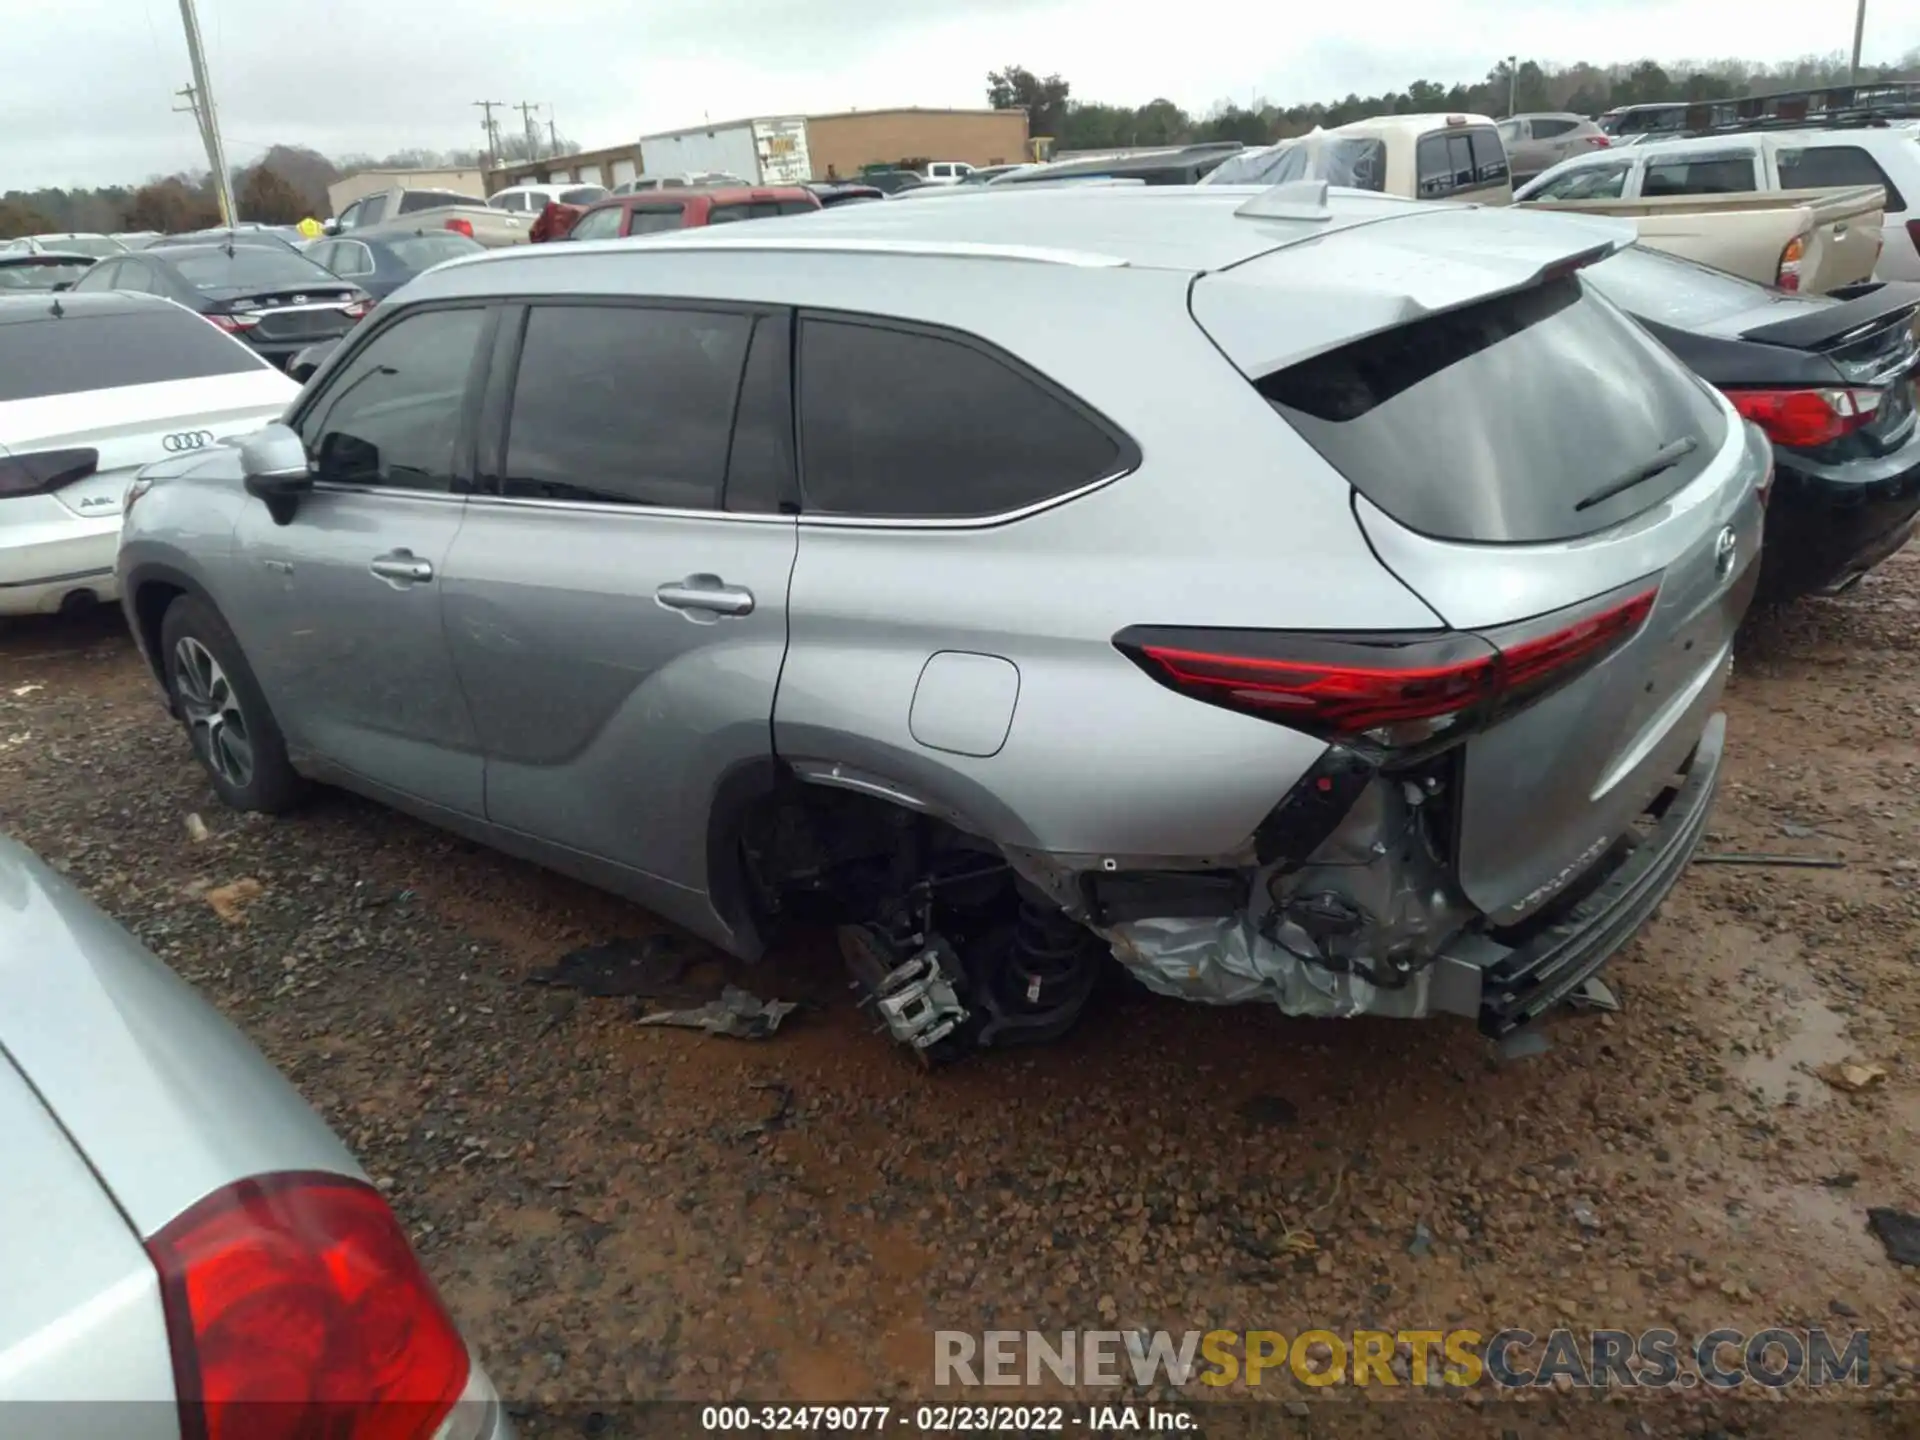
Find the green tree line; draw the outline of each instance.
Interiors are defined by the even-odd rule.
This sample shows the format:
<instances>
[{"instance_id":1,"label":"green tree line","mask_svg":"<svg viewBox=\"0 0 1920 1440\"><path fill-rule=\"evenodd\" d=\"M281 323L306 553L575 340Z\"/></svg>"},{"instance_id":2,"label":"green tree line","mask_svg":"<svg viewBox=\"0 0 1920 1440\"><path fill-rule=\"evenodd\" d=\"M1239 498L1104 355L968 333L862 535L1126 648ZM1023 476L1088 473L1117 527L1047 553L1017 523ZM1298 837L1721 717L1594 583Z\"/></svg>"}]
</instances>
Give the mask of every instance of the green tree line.
<instances>
[{"instance_id":1,"label":"green tree line","mask_svg":"<svg viewBox=\"0 0 1920 1440\"><path fill-rule=\"evenodd\" d=\"M1230 140L1255 145L1382 114L1452 111L1505 116L1511 94L1513 112L1570 111L1593 116L1620 105L1674 101L1698 102L1841 84L1848 79L1847 57L1837 52L1770 65L1733 59L1660 63L1650 59L1607 66L1522 62L1510 72L1505 63L1493 68L1479 81L1446 83L1418 78L1405 89L1366 97L1353 93L1337 100L1285 104L1265 99L1220 102L1204 115L1194 115L1165 97L1134 105L1074 99L1069 81L1057 74L1042 77L1017 64L988 74L986 97L994 108L1026 107L1032 135L1052 137L1057 152ZM1920 50L1913 50L1893 64L1862 65L1860 81L1920 80Z\"/></svg>"}]
</instances>

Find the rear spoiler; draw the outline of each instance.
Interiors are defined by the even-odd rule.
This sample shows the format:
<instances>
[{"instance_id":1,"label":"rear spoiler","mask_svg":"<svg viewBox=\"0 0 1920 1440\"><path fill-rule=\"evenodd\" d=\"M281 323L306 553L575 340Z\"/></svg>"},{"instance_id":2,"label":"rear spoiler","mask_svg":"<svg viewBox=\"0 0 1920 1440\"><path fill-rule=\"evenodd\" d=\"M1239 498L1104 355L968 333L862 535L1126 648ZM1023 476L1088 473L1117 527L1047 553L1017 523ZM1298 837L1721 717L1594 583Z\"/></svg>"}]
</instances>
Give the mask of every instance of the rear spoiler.
<instances>
[{"instance_id":1,"label":"rear spoiler","mask_svg":"<svg viewBox=\"0 0 1920 1440\"><path fill-rule=\"evenodd\" d=\"M1881 329L1920 309L1920 282L1884 282L1851 286L1831 296L1841 302L1742 332L1742 339L1790 348L1813 351L1835 350L1876 330Z\"/></svg>"}]
</instances>

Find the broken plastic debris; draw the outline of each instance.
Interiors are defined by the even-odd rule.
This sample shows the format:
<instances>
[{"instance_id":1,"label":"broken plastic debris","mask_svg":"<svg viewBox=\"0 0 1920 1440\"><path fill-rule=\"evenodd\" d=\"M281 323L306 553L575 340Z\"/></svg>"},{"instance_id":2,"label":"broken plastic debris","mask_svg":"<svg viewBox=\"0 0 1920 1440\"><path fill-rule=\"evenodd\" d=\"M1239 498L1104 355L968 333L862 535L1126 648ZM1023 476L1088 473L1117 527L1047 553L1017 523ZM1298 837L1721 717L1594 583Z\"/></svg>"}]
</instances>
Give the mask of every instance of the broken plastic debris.
<instances>
[{"instance_id":1,"label":"broken plastic debris","mask_svg":"<svg viewBox=\"0 0 1920 1440\"><path fill-rule=\"evenodd\" d=\"M206 841L210 835L208 828L200 816L196 813L188 813L185 818L184 824L189 840L195 843L200 843Z\"/></svg>"},{"instance_id":2,"label":"broken plastic debris","mask_svg":"<svg viewBox=\"0 0 1920 1440\"><path fill-rule=\"evenodd\" d=\"M1878 1063L1858 1064L1850 1063L1829 1064L1816 1072L1829 1086L1851 1093L1861 1092L1883 1081L1887 1075L1886 1069Z\"/></svg>"},{"instance_id":3,"label":"broken plastic debris","mask_svg":"<svg viewBox=\"0 0 1920 1440\"><path fill-rule=\"evenodd\" d=\"M10 693L14 698L23 698L46 688L40 683L29 683L12 689Z\"/></svg>"},{"instance_id":4,"label":"broken plastic debris","mask_svg":"<svg viewBox=\"0 0 1920 1440\"><path fill-rule=\"evenodd\" d=\"M710 1034L749 1039L766 1038L775 1032L784 1018L796 1008L794 1003L775 1000L763 1001L738 987L727 986L718 999L691 1009L657 1012L638 1018L641 1025L666 1025L703 1030Z\"/></svg>"},{"instance_id":5,"label":"broken plastic debris","mask_svg":"<svg viewBox=\"0 0 1920 1440\"><path fill-rule=\"evenodd\" d=\"M1867 1212L1869 1228L1880 1240L1889 1259L1901 1265L1920 1265L1920 1217L1905 1211L1884 1207L1874 1207Z\"/></svg>"}]
</instances>

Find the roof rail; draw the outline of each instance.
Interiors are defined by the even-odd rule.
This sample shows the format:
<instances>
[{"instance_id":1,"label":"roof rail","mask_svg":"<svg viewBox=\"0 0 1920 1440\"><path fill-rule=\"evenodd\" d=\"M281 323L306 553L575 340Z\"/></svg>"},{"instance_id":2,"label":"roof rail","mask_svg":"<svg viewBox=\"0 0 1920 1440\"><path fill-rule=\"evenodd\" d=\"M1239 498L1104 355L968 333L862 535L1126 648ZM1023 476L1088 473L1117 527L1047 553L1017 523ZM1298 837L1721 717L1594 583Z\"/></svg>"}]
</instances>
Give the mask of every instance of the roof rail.
<instances>
[{"instance_id":1,"label":"roof rail","mask_svg":"<svg viewBox=\"0 0 1920 1440\"><path fill-rule=\"evenodd\" d=\"M656 234L637 241L626 239L574 242L533 247L514 246L490 252L497 257L532 258L526 251L578 254L582 251L640 255L650 251L703 252L739 251L833 253L981 259L1048 264L1080 268L1127 268L1130 262L1122 257L1061 248L955 240L847 238L736 233L733 227L720 227L724 234L702 233L700 229ZM450 265L486 257L463 257Z\"/></svg>"},{"instance_id":2,"label":"roof rail","mask_svg":"<svg viewBox=\"0 0 1920 1440\"><path fill-rule=\"evenodd\" d=\"M1245 202L1234 211L1236 217L1255 219L1330 221L1333 217L1328 205L1329 182L1317 179L1302 179L1276 184Z\"/></svg>"}]
</instances>

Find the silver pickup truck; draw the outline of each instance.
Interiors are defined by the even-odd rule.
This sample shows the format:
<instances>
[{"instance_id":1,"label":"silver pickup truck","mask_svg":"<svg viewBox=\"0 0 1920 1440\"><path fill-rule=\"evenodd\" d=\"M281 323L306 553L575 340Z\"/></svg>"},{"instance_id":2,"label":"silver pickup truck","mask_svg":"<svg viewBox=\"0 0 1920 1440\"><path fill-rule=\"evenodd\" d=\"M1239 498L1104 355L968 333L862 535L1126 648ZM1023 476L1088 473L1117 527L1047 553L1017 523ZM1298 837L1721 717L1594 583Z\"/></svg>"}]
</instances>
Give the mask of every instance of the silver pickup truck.
<instances>
[{"instance_id":1,"label":"silver pickup truck","mask_svg":"<svg viewBox=\"0 0 1920 1440\"><path fill-rule=\"evenodd\" d=\"M409 230L445 228L468 236L489 249L527 243L531 216L492 208L482 199L444 190L393 187L361 197L350 204L325 227L330 235L371 230L402 222Z\"/></svg>"}]
</instances>

